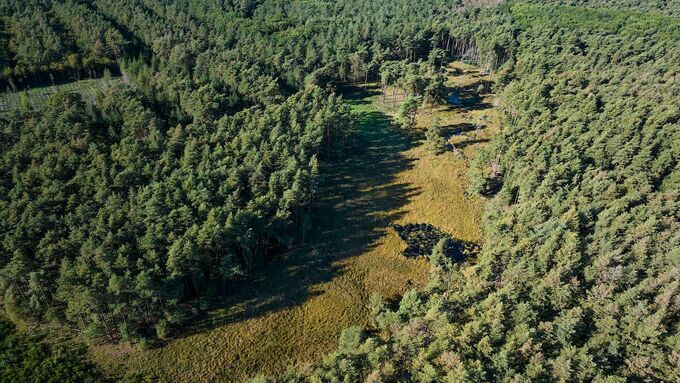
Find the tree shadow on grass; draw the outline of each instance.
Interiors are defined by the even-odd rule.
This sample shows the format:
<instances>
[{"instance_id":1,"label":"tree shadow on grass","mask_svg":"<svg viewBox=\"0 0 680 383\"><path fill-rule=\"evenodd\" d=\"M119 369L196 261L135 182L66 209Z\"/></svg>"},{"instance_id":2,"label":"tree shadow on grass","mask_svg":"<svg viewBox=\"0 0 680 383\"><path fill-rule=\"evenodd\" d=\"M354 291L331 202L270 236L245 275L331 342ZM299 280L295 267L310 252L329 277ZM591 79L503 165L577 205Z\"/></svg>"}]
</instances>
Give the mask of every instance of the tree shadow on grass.
<instances>
[{"instance_id":1,"label":"tree shadow on grass","mask_svg":"<svg viewBox=\"0 0 680 383\"><path fill-rule=\"evenodd\" d=\"M467 147L475 144L482 143L490 142L490 139L484 138L480 139L471 139L456 143L456 147L460 150Z\"/></svg>"},{"instance_id":2,"label":"tree shadow on grass","mask_svg":"<svg viewBox=\"0 0 680 383\"><path fill-rule=\"evenodd\" d=\"M448 104L448 110L454 110L460 112L468 112L478 110L485 110L494 107L491 103L483 101L485 96L490 95L489 90L491 87L492 82L487 80L478 80L471 84L464 86L447 87L447 94L456 94L460 100L461 104L459 105ZM480 91L480 85L484 90Z\"/></svg>"},{"instance_id":3,"label":"tree shadow on grass","mask_svg":"<svg viewBox=\"0 0 680 383\"><path fill-rule=\"evenodd\" d=\"M243 281L232 283L229 287L232 293L221 303L221 307L194 319L193 324L178 336L184 336L300 305L317 293L310 292L313 286L329 281L343 273L342 266L338 266L337 261L359 255L375 247L378 239L383 236L389 225L404 215L400 210L409 200L418 194L419 190L405 183L395 183L398 174L412 167L412 161L401 154L411 146L410 139L400 128L393 126L389 118L381 112L368 110L360 112L356 142L341 160L323 163L319 190L312 215L312 226L305 243L293 250L274 259L261 269ZM361 105L373 91L351 88L342 93L345 99L355 105Z\"/></svg>"},{"instance_id":4,"label":"tree shadow on grass","mask_svg":"<svg viewBox=\"0 0 680 383\"><path fill-rule=\"evenodd\" d=\"M477 129L477 125L473 123L457 123L459 124L454 124L443 126L441 127L441 131L444 136L460 135L465 133L474 131ZM480 126L479 129L482 130L486 128L486 126Z\"/></svg>"},{"instance_id":5,"label":"tree shadow on grass","mask_svg":"<svg viewBox=\"0 0 680 383\"><path fill-rule=\"evenodd\" d=\"M349 85L338 87L337 91L344 99L354 105L364 105L371 104L369 97L375 96L381 94L380 87L376 85L353 86Z\"/></svg>"},{"instance_id":6,"label":"tree shadow on grass","mask_svg":"<svg viewBox=\"0 0 680 383\"><path fill-rule=\"evenodd\" d=\"M453 238L447 233L431 224L423 223L411 223L404 225L400 225L394 224L390 226L400 238L406 243L407 247L402 254L407 257L430 257L434 250L438 245L440 241L444 240L441 250L445 256L457 262L463 262L472 256L478 253L479 247L476 243Z\"/></svg>"},{"instance_id":7,"label":"tree shadow on grass","mask_svg":"<svg viewBox=\"0 0 680 383\"><path fill-rule=\"evenodd\" d=\"M441 128L441 137L445 139L447 142L451 142L452 139L455 140L455 147L459 150L474 144L488 142L491 140L484 138L477 138L477 135L487 127L486 125L482 125L477 128L477 125L472 123L460 123L443 126ZM425 130L412 130L408 132L413 142L420 143L425 140Z\"/></svg>"}]
</instances>

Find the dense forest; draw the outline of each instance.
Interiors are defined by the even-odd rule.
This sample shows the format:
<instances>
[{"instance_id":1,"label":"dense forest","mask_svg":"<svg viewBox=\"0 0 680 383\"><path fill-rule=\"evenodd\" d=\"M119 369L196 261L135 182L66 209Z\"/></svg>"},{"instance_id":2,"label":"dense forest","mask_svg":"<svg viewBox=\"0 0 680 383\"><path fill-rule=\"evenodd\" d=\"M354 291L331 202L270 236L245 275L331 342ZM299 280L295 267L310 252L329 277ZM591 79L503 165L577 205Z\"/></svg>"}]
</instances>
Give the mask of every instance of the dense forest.
<instances>
[{"instance_id":1,"label":"dense forest","mask_svg":"<svg viewBox=\"0 0 680 383\"><path fill-rule=\"evenodd\" d=\"M621 10L642 11L658 13L663 13L669 15L677 15L680 10L680 2L676 0L562 0L558 1L552 0L528 0L522 2L535 4L577 6L586 7L590 9L595 8L614 10Z\"/></svg>"},{"instance_id":2,"label":"dense forest","mask_svg":"<svg viewBox=\"0 0 680 383\"><path fill-rule=\"evenodd\" d=\"M418 110L447 100L442 68L451 59L465 60L495 74L503 127L490 147L471 161L469 193L488 198L480 253L463 264L445 255L443 241L430 254L431 280L426 289L410 291L397 303L371 298L372 328L351 327L340 336L338 349L313 367L271 380L292 381L416 381L420 382L545 381L672 381L680 375L680 82L680 2L648 1L341 0L337 1L255 0L6 0L0 3L0 91L13 92L107 75L126 79L89 102L76 93L58 92L37 109L27 105L0 115L0 300L2 304L3 374L14 379L32 379L5 356L22 354L37 371L63 368L64 380L100 380L77 350L60 351L59 346L17 333L14 328L48 328L92 342L134 342L143 347L181 331L182 325L240 287L235 282L271 265L268 260L306 240L322 165L344 157L353 141L355 117L337 89L344 84L376 83L384 94L399 87L407 96L398 113L404 129L411 128ZM40 352L65 355L61 366L40 365ZM443 149L437 124L427 136L433 153Z\"/></svg>"}]
</instances>

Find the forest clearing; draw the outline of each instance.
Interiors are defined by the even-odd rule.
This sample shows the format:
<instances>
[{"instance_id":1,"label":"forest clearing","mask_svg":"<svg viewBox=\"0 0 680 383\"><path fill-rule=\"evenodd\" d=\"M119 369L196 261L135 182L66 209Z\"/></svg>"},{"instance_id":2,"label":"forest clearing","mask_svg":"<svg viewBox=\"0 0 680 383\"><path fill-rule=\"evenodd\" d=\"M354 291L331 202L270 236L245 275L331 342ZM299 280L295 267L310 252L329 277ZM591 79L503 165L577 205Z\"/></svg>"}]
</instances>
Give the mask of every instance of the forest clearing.
<instances>
[{"instance_id":1,"label":"forest clearing","mask_svg":"<svg viewBox=\"0 0 680 383\"><path fill-rule=\"evenodd\" d=\"M452 150L436 156L423 147L423 132L435 116L440 119L447 137L476 123L484 116L489 121L476 140L459 144L466 157L472 157L497 129L497 113L490 108L493 94L483 95L481 108L466 108L441 105L430 111L428 107L421 108L415 130L408 132L392 123L395 111L391 102L383 103L375 86L370 85L347 89L345 95L359 119L355 145L345 159L324 165L318 202L314 206L312 229L305 244L273 261L273 266L257 273L232 300L223 304L230 309L214 310L193 325L188 331L158 348L144 351L126 344L96 346L91 349L95 360L106 372L114 374L118 371L143 371L167 381L205 382L210 381L242 381L255 375L282 373L290 364L303 368L334 348L341 331L351 325L367 326L370 312L368 306L370 295L375 293L394 301L408 290L421 288L427 280L429 266L425 258L409 259L400 254L407 245L387 227L391 224L430 223L461 240L478 241L481 236L481 219L484 204L483 199L465 195L467 162ZM464 75L448 75L448 87L477 86L480 81L487 80L479 68L454 62L450 68L464 69Z\"/></svg>"}]
</instances>

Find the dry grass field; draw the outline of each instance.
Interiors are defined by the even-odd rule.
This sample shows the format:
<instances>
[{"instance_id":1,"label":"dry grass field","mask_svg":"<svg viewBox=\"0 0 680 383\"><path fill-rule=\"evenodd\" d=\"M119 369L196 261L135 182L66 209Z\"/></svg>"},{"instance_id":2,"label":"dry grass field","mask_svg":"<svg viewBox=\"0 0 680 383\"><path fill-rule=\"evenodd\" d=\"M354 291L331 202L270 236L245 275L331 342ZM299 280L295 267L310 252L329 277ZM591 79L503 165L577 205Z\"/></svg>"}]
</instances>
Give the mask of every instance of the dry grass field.
<instances>
[{"instance_id":1,"label":"dry grass field","mask_svg":"<svg viewBox=\"0 0 680 383\"><path fill-rule=\"evenodd\" d=\"M205 318L197 318L190 328L161 347L143 351L128 345L107 345L92 348L92 358L108 372L119 376L131 371L151 372L159 381L182 382L243 381L259 373L270 374L280 372L290 365L304 367L334 347L340 330L350 325L367 323L368 311L366 305L371 294L377 292L394 300L409 289L421 287L427 278L428 266L424 259L408 259L400 254L406 245L387 227L392 223L430 223L460 239L474 241L480 238L483 200L465 196L467 163L464 157L470 157L491 137L498 121L491 106L491 95L484 95L476 104L463 107L443 106L421 110L416 130L409 132L393 125L391 104L383 105L378 91L372 87L349 89L346 94L360 118L356 143L344 160L324 164L321 187L313 218L314 226L305 244L278 258L246 284L233 287L239 291L220 309L212 310ZM440 119L444 130L464 156L451 152L435 156L422 147L423 132L435 116ZM461 64L453 64L465 74L450 77L449 86L476 89L479 82L487 80L477 69ZM480 120L485 122L473 140L455 134L473 128Z\"/></svg>"}]
</instances>

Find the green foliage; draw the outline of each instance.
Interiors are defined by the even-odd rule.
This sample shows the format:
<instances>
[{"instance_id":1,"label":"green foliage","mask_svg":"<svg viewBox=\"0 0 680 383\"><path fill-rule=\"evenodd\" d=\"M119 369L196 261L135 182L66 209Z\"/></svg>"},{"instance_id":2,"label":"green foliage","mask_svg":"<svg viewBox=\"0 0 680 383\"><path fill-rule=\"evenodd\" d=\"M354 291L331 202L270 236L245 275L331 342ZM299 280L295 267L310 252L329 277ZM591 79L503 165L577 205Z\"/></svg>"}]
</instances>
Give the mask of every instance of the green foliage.
<instances>
[{"instance_id":1,"label":"green foliage","mask_svg":"<svg viewBox=\"0 0 680 383\"><path fill-rule=\"evenodd\" d=\"M356 326L350 327L344 330L340 335L338 343L338 350L345 353L350 353L358 349L363 339L363 328Z\"/></svg>"},{"instance_id":2,"label":"green foliage","mask_svg":"<svg viewBox=\"0 0 680 383\"><path fill-rule=\"evenodd\" d=\"M61 80L101 75L103 68L120 64L148 93L163 102L174 102L186 92L210 83L220 89L227 98L238 103L241 99L256 103L281 101L281 85L301 89L307 81L318 84L339 81L365 82L380 77L382 65L390 61L407 60L410 74L416 68L435 80L426 90L426 102L436 102L442 79L437 73L448 56L462 56L495 68L507 60L507 33L490 30L486 22L468 22L477 13L496 19L500 14L491 8L479 8L475 14L460 12L443 0L430 0L414 3L406 0L351 2L248 1L245 7L240 2L172 1L151 0L25 1L8 0L0 12L10 22L7 29L15 42L3 69L3 88L12 84L22 89L35 83L46 84L47 74Z\"/></svg>"},{"instance_id":3,"label":"green foliage","mask_svg":"<svg viewBox=\"0 0 680 383\"><path fill-rule=\"evenodd\" d=\"M576 16L582 20L585 20L595 14L600 14L596 17L612 18L612 15L616 15L618 11L624 10L627 12L621 12L617 14L621 15L626 14L630 15L634 11L646 11L638 14L647 18L653 18L658 16L654 13L659 12L669 15L677 15L680 10L680 1L676 0L666 0L662 1L654 0L523 0L522 3L538 4L549 5L554 8L556 5L567 6L579 6L580 8L573 8L570 12L575 20Z\"/></svg>"},{"instance_id":4,"label":"green foliage","mask_svg":"<svg viewBox=\"0 0 680 383\"><path fill-rule=\"evenodd\" d=\"M11 322L4 318L0 318L0 380L6 382L101 382L106 381L96 369L86 358L84 349L66 341L50 340L38 335L29 335L21 332L17 332Z\"/></svg>"},{"instance_id":5,"label":"green foliage","mask_svg":"<svg viewBox=\"0 0 680 383\"><path fill-rule=\"evenodd\" d=\"M25 68L28 72L36 68L44 67L53 62L61 61L64 57L67 48L62 38L55 30L47 13L38 7L18 16L12 25L13 28L12 33L13 37L10 43L10 47L15 53L15 59L18 65Z\"/></svg>"},{"instance_id":6,"label":"green foliage","mask_svg":"<svg viewBox=\"0 0 680 383\"><path fill-rule=\"evenodd\" d=\"M401 104L397 115L402 125L406 129L412 129L415 125L416 119L418 111L422 103L422 98L415 96L410 96Z\"/></svg>"},{"instance_id":7,"label":"green foliage","mask_svg":"<svg viewBox=\"0 0 680 383\"><path fill-rule=\"evenodd\" d=\"M88 6L76 1L48 1L28 0L18 3L10 2L0 9L0 14L6 22L7 33L10 37L7 46L8 50L0 77L0 81L14 88L19 84L27 88L31 85L54 83L54 79L79 78L86 74L91 76L102 69L115 64L115 60L122 57L128 44L120 31L101 15L92 11Z\"/></svg>"},{"instance_id":8,"label":"green foliage","mask_svg":"<svg viewBox=\"0 0 680 383\"><path fill-rule=\"evenodd\" d=\"M447 147L447 143L445 139L442 135L441 124L439 120L435 118L432 123L427 129L425 133L425 144L429 151L435 154L440 154L446 151Z\"/></svg>"},{"instance_id":9,"label":"green foliage","mask_svg":"<svg viewBox=\"0 0 680 383\"><path fill-rule=\"evenodd\" d=\"M88 342L114 341L151 342L154 337L166 337L190 316L209 307L212 296L229 295L230 282L264 266L265 260L300 241L313 223L309 220L321 162L343 156L355 123L347 105L333 93L335 82L377 79L382 66L400 68L394 80L414 94L406 119L413 125L419 105L439 103L443 87L442 64L445 57L474 51L474 59L482 60L481 53L501 59L490 46L477 49L477 42L495 40L481 25L464 29L458 22L468 18L439 0L430 0L415 4L407 0L360 2L281 2L277 1L219 2L142 0L44 1L9 0L0 4L3 31L2 86L14 92L24 89L27 96L7 94L1 110L8 111L2 130L0 249L6 256L0 263L1 302L14 321L33 324L56 322L76 328ZM123 86L80 97L63 93L43 98L54 89L79 90L63 83L79 78L117 75L120 68Z\"/></svg>"}]
</instances>

